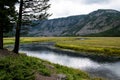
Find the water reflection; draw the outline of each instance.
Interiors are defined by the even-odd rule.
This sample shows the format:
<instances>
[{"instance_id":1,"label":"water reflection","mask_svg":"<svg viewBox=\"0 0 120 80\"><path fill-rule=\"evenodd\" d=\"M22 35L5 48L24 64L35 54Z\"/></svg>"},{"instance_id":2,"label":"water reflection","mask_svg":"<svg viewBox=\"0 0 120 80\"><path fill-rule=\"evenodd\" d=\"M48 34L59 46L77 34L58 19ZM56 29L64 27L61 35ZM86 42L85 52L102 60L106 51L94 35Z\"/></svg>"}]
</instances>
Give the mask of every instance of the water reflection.
<instances>
[{"instance_id":1,"label":"water reflection","mask_svg":"<svg viewBox=\"0 0 120 80\"><path fill-rule=\"evenodd\" d=\"M56 52L44 51L39 51L41 52L33 51L21 51L27 53L27 55L32 56L46 60L50 61L51 62L56 63L67 66L76 68L85 69L88 67L95 68L100 67L100 65L98 63L94 62L88 58L83 58L73 57L65 55L61 55L54 53ZM94 66L95 65L97 66Z\"/></svg>"},{"instance_id":2,"label":"water reflection","mask_svg":"<svg viewBox=\"0 0 120 80\"><path fill-rule=\"evenodd\" d=\"M99 76L107 78L110 80L120 80L120 64L119 60L118 62L107 63L109 62L104 63L100 63L96 61L94 61L86 57L82 57L70 56L66 54L63 54L66 52L59 51L55 49L50 49L49 47L39 46L38 45L34 46L35 45L30 46L26 45L27 46L22 46L21 50L20 51L25 53L30 56L32 56L46 60L50 61L50 62L59 64L70 67L83 70L88 72L88 74L89 72L91 76ZM69 54L69 51L68 52Z\"/></svg>"}]
</instances>

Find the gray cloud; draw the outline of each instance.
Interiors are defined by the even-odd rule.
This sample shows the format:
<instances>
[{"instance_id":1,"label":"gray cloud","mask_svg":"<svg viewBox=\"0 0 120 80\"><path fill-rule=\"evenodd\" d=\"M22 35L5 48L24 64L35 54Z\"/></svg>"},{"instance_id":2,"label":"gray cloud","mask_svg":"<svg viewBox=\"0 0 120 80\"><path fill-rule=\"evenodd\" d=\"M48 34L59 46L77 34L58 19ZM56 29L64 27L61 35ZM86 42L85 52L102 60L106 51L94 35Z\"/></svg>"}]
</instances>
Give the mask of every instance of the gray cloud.
<instances>
[{"instance_id":1,"label":"gray cloud","mask_svg":"<svg viewBox=\"0 0 120 80\"><path fill-rule=\"evenodd\" d=\"M120 11L120 0L50 0L51 6L50 10L49 8L49 13L53 13L53 14L50 18L50 19L55 18L64 17L68 16L75 15L87 14L93 11L100 9L114 9Z\"/></svg>"},{"instance_id":2,"label":"gray cloud","mask_svg":"<svg viewBox=\"0 0 120 80\"><path fill-rule=\"evenodd\" d=\"M83 0L83 2L87 4L91 4L102 3L106 3L110 1L111 0Z\"/></svg>"}]
</instances>

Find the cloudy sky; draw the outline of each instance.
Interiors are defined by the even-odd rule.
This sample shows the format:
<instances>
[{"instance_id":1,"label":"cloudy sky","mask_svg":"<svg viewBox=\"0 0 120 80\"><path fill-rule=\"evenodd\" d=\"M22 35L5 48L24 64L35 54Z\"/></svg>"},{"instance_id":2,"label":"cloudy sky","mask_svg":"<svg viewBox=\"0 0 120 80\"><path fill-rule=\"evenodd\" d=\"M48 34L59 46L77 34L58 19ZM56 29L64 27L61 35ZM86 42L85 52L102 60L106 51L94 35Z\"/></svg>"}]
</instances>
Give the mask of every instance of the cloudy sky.
<instances>
[{"instance_id":1,"label":"cloudy sky","mask_svg":"<svg viewBox=\"0 0 120 80\"><path fill-rule=\"evenodd\" d=\"M50 0L51 8L49 9L49 13L50 13L54 14L50 17L50 19L54 18L65 17L73 15L87 14L93 11L100 9L114 9L120 11L120 0Z\"/></svg>"}]
</instances>

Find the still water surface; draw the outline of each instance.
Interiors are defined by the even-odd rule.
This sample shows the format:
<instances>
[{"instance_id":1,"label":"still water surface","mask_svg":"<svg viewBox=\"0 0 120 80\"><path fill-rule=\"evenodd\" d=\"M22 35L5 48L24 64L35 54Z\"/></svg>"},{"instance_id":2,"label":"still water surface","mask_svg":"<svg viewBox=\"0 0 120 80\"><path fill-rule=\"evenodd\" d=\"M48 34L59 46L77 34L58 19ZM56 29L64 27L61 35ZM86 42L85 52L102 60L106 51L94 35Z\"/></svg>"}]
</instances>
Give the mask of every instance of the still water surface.
<instances>
[{"instance_id":1,"label":"still water surface","mask_svg":"<svg viewBox=\"0 0 120 80\"><path fill-rule=\"evenodd\" d=\"M87 57L73 56L67 54L63 54L66 53L66 50L65 52L61 50L54 48L49 44L42 44L36 43L38 44L31 44L21 45L21 47L20 52L24 52L25 53L29 56L32 56L42 59L49 61L53 63L55 63L66 66L71 67L77 69L83 70L89 73L90 73L91 76L96 76L101 77L108 78L108 80L120 80L120 61L112 62L108 62L106 61L102 62L98 62ZM67 51L68 54L69 52L72 53L69 51Z\"/></svg>"}]
</instances>

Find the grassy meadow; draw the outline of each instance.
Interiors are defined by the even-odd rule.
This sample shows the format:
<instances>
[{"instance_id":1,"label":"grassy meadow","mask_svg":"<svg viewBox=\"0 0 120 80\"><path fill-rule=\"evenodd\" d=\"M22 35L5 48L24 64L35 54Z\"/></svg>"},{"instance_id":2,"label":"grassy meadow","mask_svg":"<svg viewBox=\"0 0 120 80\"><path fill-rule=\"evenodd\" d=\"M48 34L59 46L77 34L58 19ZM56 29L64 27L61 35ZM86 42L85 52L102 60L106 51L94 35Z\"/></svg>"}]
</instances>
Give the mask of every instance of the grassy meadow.
<instances>
[{"instance_id":1,"label":"grassy meadow","mask_svg":"<svg viewBox=\"0 0 120 80\"><path fill-rule=\"evenodd\" d=\"M22 42L20 43L25 43L40 42L55 42L55 46L60 48L73 50L77 51L88 52L92 52L92 54L98 55L113 56L120 56L120 37L22 37L20 41ZM15 43L14 42L14 38L4 38L4 44L6 45Z\"/></svg>"},{"instance_id":2,"label":"grassy meadow","mask_svg":"<svg viewBox=\"0 0 120 80\"><path fill-rule=\"evenodd\" d=\"M18 55L20 56L16 55L18 56L8 56L0 57L0 80L39 80L35 78L37 78L37 76L42 76L43 78L43 79L38 79L40 80L44 80L44 78L45 77L49 77L49 78L53 77L57 77L58 74L62 74L66 75L66 79L64 80L104 80L101 78L91 78L87 73L80 70L69 68L62 66L61 66L57 64L52 64L46 61L44 61L40 59L33 57L26 56L22 54ZM45 80L47 80L46 78ZM52 80L51 78L50 80ZM55 78L54 80L56 80Z\"/></svg>"}]
</instances>

